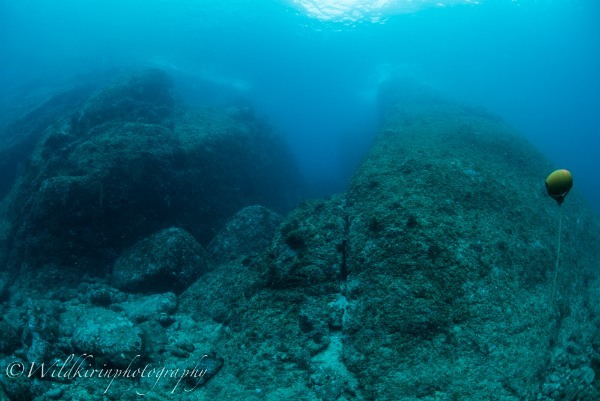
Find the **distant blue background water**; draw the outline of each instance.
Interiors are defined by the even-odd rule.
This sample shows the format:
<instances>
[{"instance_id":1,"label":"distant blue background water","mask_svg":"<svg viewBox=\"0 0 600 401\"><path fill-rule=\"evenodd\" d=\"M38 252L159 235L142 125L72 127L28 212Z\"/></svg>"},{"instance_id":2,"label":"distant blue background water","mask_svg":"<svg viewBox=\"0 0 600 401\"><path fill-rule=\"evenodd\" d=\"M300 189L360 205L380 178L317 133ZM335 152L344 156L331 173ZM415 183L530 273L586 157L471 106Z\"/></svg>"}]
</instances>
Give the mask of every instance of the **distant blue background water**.
<instances>
[{"instance_id":1,"label":"distant blue background water","mask_svg":"<svg viewBox=\"0 0 600 401\"><path fill-rule=\"evenodd\" d=\"M209 81L249 96L259 112L265 114L290 143L304 173L314 186L328 192L341 190L356 164L368 147L378 123L375 96L377 84L391 74L409 75L469 105L484 107L506 119L561 168L573 170L576 186L600 212L600 156L600 2L593 0L504 0L472 2L454 0L447 8L434 5L443 1L391 1L381 12L349 8L346 13L329 11L351 4L352 0L303 1L312 6L317 4L322 11L318 16L307 11L300 2L265 0L175 1L161 0L0 0L0 95L33 80L46 82L92 71L120 67L154 66L163 68L177 76L182 90L192 100L198 81ZM429 7L404 9L415 4Z\"/></svg>"}]
</instances>

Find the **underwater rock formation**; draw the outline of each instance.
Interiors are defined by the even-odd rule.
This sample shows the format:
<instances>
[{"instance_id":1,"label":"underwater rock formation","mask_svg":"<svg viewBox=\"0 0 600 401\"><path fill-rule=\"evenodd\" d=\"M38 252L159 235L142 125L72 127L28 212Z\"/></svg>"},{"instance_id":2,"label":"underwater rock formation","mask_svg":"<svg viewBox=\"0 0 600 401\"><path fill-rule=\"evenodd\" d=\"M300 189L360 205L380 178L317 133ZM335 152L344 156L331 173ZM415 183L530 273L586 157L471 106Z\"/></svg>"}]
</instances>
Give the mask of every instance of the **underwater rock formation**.
<instances>
[{"instance_id":1,"label":"underwater rock formation","mask_svg":"<svg viewBox=\"0 0 600 401\"><path fill-rule=\"evenodd\" d=\"M167 118L171 116L175 105L175 101L172 95L172 85L169 76L160 70L149 70L142 73L128 77L93 94L87 99L85 103L72 117L72 129L83 136L93 128L108 122L133 122L151 124L163 124Z\"/></svg>"},{"instance_id":2,"label":"underwater rock formation","mask_svg":"<svg viewBox=\"0 0 600 401\"><path fill-rule=\"evenodd\" d=\"M227 109L189 109L176 105L171 93L168 76L159 71L152 70L125 78L93 94L78 108L64 113L47 125L39 136L27 165L11 193L7 209L12 229L8 239L9 265L14 268L25 266L35 268L47 264L103 271L125 249L144 237L164 228L175 226L186 230L205 245L226 220L245 205L260 204L281 211L287 210L297 202L302 191L299 177L283 139L249 111L242 113L234 107Z\"/></svg>"},{"instance_id":3,"label":"underwater rock formation","mask_svg":"<svg viewBox=\"0 0 600 401\"><path fill-rule=\"evenodd\" d=\"M112 282L115 287L124 291L151 293L161 293L169 291L179 293L189 286L201 276L211 269L212 265L205 250L195 240L189 233L184 230L172 227L158 232L140 241L123 253L116 262L112 274Z\"/></svg>"},{"instance_id":4,"label":"underwater rock formation","mask_svg":"<svg viewBox=\"0 0 600 401\"><path fill-rule=\"evenodd\" d=\"M600 249L599 222L577 193L563 207L563 250L558 271L555 264L559 209L545 193L543 182L552 165L498 118L483 111L454 104L421 87L388 82L396 97L376 142L352 180L348 192L342 196L304 203L287 217L263 260L254 260L245 271L243 266L220 266L189 288L181 311L192 316L201 326L216 321L228 324L214 348L228 362L204 391L219 399L276 397L309 400L482 400L564 399L595 400L600 394L595 379L600 360L597 320L600 290L596 272ZM251 291L240 283L244 271L254 278Z\"/></svg>"},{"instance_id":5,"label":"underwater rock formation","mask_svg":"<svg viewBox=\"0 0 600 401\"><path fill-rule=\"evenodd\" d=\"M65 272L50 265L20 272L0 305L4 317L0 330L7 338L0 342L0 364L16 361L28 364L41 358L65 358L73 352L98 351L100 360L118 368L139 351L141 366L207 370L201 377L180 381L168 377L114 380L108 394L123 400L139 399L137 392L161 401L183 396L196 400L270 400L291 399L303 401L564 400L594 401L600 398L600 284L597 271L600 258L600 223L575 191L560 208L545 192L544 179L554 167L496 116L442 99L430 90L404 82L387 82L381 92L385 121L374 145L353 178L347 192L329 198L302 202L275 227L280 217L262 206L246 207L221 226L208 247L216 263L200 271L183 269L179 288L161 287L158 294L140 294L137 288L113 288L119 267L111 277L85 276L76 284L58 280ZM58 381L0 376L0 383L12 399L103 399L109 379ZM189 236L178 228L144 239L121 257L137 252L139 273L159 262L151 255L168 255L170 240ZM200 245L181 240L182 249L165 270L174 274L167 282L179 281L177 266L186 266L188 252ZM131 341L118 344L118 336L102 334L106 328L93 323L113 320ZM562 251L557 265L556 251L559 217L562 221ZM82 341L97 336L108 338L105 342ZM150 124L158 135L169 128Z\"/></svg>"},{"instance_id":6,"label":"underwater rock formation","mask_svg":"<svg viewBox=\"0 0 600 401\"><path fill-rule=\"evenodd\" d=\"M544 177L554 168L533 148L496 117L446 101L425 90L391 82L386 89L395 93L397 103L391 108L376 143L353 178L347 194L349 219L347 296L349 304L345 327L348 337L344 354L349 370L360 377L365 397L378 400L409 399L485 399L491 396L503 400L536 399L549 366L566 317L572 314L595 314L593 309L579 310L590 302L590 282L600 256L599 223L579 196L573 196L563 208L563 249L559 271L555 270L557 230L560 210L544 191ZM595 366L600 355L595 349L581 365ZM598 397L598 390L589 385L585 400Z\"/></svg>"},{"instance_id":7,"label":"underwater rock formation","mask_svg":"<svg viewBox=\"0 0 600 401\"><path fill-rule=\"evenodd\" d=\"M207 248L213 262L220 264L232 259L248 256L262 252L269 246L276 231L282 220L282 217L276 213L262 206L255 205L246 207L234 215L211 241Z\"/></svg>"},{"instance_id":8,"label":"underwater rock formation","mask_svg":"<svg viewBox=\"0 0 600 401\"><path fill-rule=\"evenodd\" d=\"M25 103L30 107L23 110L24 106L11 111L19 116L15 120L14 115L4 110L4 123L1 128L0 157L0 197L5 196L14 183L18 173L23 167L27 158L31 155L36 144L47 128L63 116L82 106L85 101L94 90L94 85L79 85L71 89L39 99L40 95L33 97L40 103L36 104ZM23 103L23 99L18 99Z\"/></svg>"}]
</instances>

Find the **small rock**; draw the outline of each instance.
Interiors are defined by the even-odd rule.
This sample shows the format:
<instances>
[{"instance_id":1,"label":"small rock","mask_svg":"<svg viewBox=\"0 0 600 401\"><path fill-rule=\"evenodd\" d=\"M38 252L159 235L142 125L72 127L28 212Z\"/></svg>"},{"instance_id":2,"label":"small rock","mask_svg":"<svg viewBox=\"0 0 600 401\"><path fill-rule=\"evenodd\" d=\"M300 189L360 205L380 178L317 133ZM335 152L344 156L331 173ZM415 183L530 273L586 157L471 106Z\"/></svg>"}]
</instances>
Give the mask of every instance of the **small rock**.
<instances>
[{"instance_id":1,"label":"small rock","mask_svg":"<svg viewBox=\"0 0 600 401\"><path fill-rule=\"evenodd\" d=\"M92 356L96 366L102 366L102 362L112 366L127 367L137 355L142 355L143 347L140 329L134 326L132 322L123 315L113 311L101 308L91 308L79 317L72 339L72 345L81 352Z\"/></svg>"},{"instance_id":2,"label":"small rock","mask_svg":"<svg viewBox=\"0 0 600 401\"><path fill-rule=\"evenodd\" d=\"M89 295L90 303L94 305L102 306L106 306L110 305L113 301L113 293L109 289L105 288L99 288L91 291Z\"/></svg>"},{"instance_id":3,"label":"small rock","mask_svg":"<svg viewBox=\"0 0 600 401\"><path fill-rule=\"evenodd\" d=\"M590 367L586 366L579 369L579 373L578 375L585 384L589 385L593 383L595 378L595 374L594 370Z\"/></svg>"}]
</instances>

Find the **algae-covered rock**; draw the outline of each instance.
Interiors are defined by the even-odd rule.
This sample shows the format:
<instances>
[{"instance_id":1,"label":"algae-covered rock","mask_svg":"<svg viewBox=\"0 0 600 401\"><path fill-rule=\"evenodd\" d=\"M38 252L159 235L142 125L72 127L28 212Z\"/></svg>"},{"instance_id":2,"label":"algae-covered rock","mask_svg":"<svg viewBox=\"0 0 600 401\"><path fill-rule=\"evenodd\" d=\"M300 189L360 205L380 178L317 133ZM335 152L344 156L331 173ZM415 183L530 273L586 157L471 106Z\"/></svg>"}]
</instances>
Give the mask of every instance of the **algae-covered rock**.
<instances>
[{"instance_id":1,"label":"algae-covered rock","mask_svg":"<svg viewBox=\"0 0 600 401\"><path fill-rule=\"evenodd\" d=\"M265 287L267 280L267 272L263 264L259 263L246 264L239 260L235 260L219 265L215 270L204 275L181 294L179 310L199 320L203 317L208 317L217 322L228 322L239 317L241 307L260 290Z\"/></svg>"},{"instance_id":2,"label":"algae-covered rock","mask_svg":"<svg viewBox=\"0 0 600 401\"><path fill-rule=\"evenodd\" d=\"M139 361L143 356L142 331L122 314L102 308L91 308L82 313L76 325L71 342L74 348L83 354L89 355L88 362L95 366L101 367L105 363L111 366L125 368L133 362Z\"/></svg>"},{"instance_id":3,"label":"algae-covered rock","mask_svg":"<svg viewBox=\"0 0 600 401\"><path fill-rule=\"evenodd\" d=\"M345 253L347 224L345 206L345 200L339 196L326 200L305 201L296 209L288 215L274 239L273 244L269 252L270 262L270 286L274 288L301 288L308 293L322 293L339 292L339 287L346 274L346 266Z\"/></svg>"},{"instance_id":4,"label":"algae-covered rock","mask_svg":"<svg viewBox=\"0 0 600 401\"><path fill-rule=\"evenodd\" d=\"M78 84L73 87L58 91L58 93L43 91L35 94L27 93L22 93L14 98L12 102L6 101L5 105L12 104L16 109L9 113L6 109L1 117L7 121L0 125L0 172L0 198L6 195L14 183L20 170L32 153L38 141L48 127L68 114L80 108L96 87L90 84Z\"/></svg>"},{"instance_id":5,"label":"algae-covered rock","mask_svg":"<svg viewBox=\"0 0 600 401\"><path fill-rule=\"evenodd\" d=\"M116 122L120 121L159 124L172 114L174 105L172 90L173 85L168 75L160 70L152 69L130 76L122 77L115 83L89 97L74 118L74 130L84 134L94 127L109 122Z\"/></svg>"},{"instance_id":6,"label":"algae-covered rock","mask_svg":"<svg viewBox=\"0 0 600 401\"><path fill-rule=\"evenodd\" d=\"M262 256L253 259L245 266L245 259L223 264L201 278L180 296L179 313L192 317L198 327L209 327L217 321L223 326L213 346L217 354L225 358L223 367L205 390L208 398L229 400L240 399L278 399L286 397L301 400L321 400L362 399L355 376L344 367L342 329L346 303L340 292L343 285L344 247L344 202L340 197L305 202L285 219L271 245ZM295 239L285 239L291 234Z\"/></svg>"},{"instance_id":7,"label":"algae-covered rock","mask_svg":"<svg viewBox=\"0 0 600 401\"><path fill-rule=\"evenodd\" d=\"M562 209L564 237L560 268L555 270L555 250L560 212L553 200L544 194L544 179L554 167L497 117L443 100L421 87L388 84L396 91L395 102L373 147L352 180L347 194L349 223L346 294L349 303L344 328L348 335L344 351L348 369L360 377L366 399L448 399L477 400L490 398L508 400L535 399L548 366L564 313L581 297L587 297L587 280L600 253L598 222L578 195L572 194Z\"/></svg>"},{"instance_id":8,"label":"algae-covered rock","mask_svg":"<svg viewBox=\"0 0 600 401\"><path fill-rule=\"evenodd\" d=\"M274 212L261 206L256 205L246 207L234 215L211 241L207 249L213 261L218 264L226 262L234 259L259 253L263 251L270 244L275 232L282 220L281 216Z\"/></svg>"},{"instance_id":9,"label":"algae-covered rock","mask_svg":"<svg viewBox=\"0 0 600 401\"><path fill-rule=\"evenodd\" d=\"M184 230L173 227L159 232L141 241L127 251L116 261L113 271L113 284L118 288L126 291L139 292L164 292L171 291L179 293L210 269L212 265L205 250L189 233Z\"/></svg>"},{"instance_id":10,"label":"algae-covered rock","mask_svg":"<svg viewBox=\"0 0 600 401\"><path fill-rule=\"evenodd\" d=\"M50 263L105 272L105 267L126 248L157 230L177 225L187 230L201 243L207 244L230 216L247 205L260 204L278 211L285 211L299 199L299 177L283 139L250 111L241 114L233 109L190 109L175 107L169 79L160 71L150 71L125 78L93 94L81 105L58 116L42 127L29 161L9 197L7 214L12 227L8 239L8 265L15 268L25 265L37 267Z\"/></svg>"}]
</instances>

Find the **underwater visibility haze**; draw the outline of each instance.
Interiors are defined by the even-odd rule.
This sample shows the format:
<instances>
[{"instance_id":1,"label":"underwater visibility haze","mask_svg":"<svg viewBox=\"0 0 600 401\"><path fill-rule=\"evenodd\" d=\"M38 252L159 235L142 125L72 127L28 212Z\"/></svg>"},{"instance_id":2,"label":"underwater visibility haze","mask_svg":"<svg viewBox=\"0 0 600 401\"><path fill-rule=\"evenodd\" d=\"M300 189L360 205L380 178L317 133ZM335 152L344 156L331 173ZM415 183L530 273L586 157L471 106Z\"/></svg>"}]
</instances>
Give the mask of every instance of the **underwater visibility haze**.
<instances>
[{"instance_id":1,"label":"underwater visibility haze","mask_svg":"<svg viewBox=\"0 0 600 401\"><path fill-rule=\"evenodd\" d=\"M483 400L596 401L600 399L600 49L600 3L592 0L14 0L0 1L0 400L169 400L428 401Z\"/></svg>"},{"instance_id":2,"label":"underwater visibility haze","mask_svg":"<svg viewBox=\"0 0 600 401\"><path fill-rule=\"evenodd\" d=\"M375 100L378 84L393 74L411 77L474 107L482 107L504 118L561 167L569 167L576 176L577 186L599 210L600 194L594 175L600 168L596 152L600 122L600 53L600 6L592 0L536 1L531 0L377 1L330 0L190 1L5 1L0 2L2 71L0 85L4 91L34 80L48 81L112 68L155 66L174 76L189 96L206 97L193 89L196 80L207 80L237 89L287 137L306 177L325 192L340 191L368 147L379 122Z\"/></svg>"}]
</instances>

